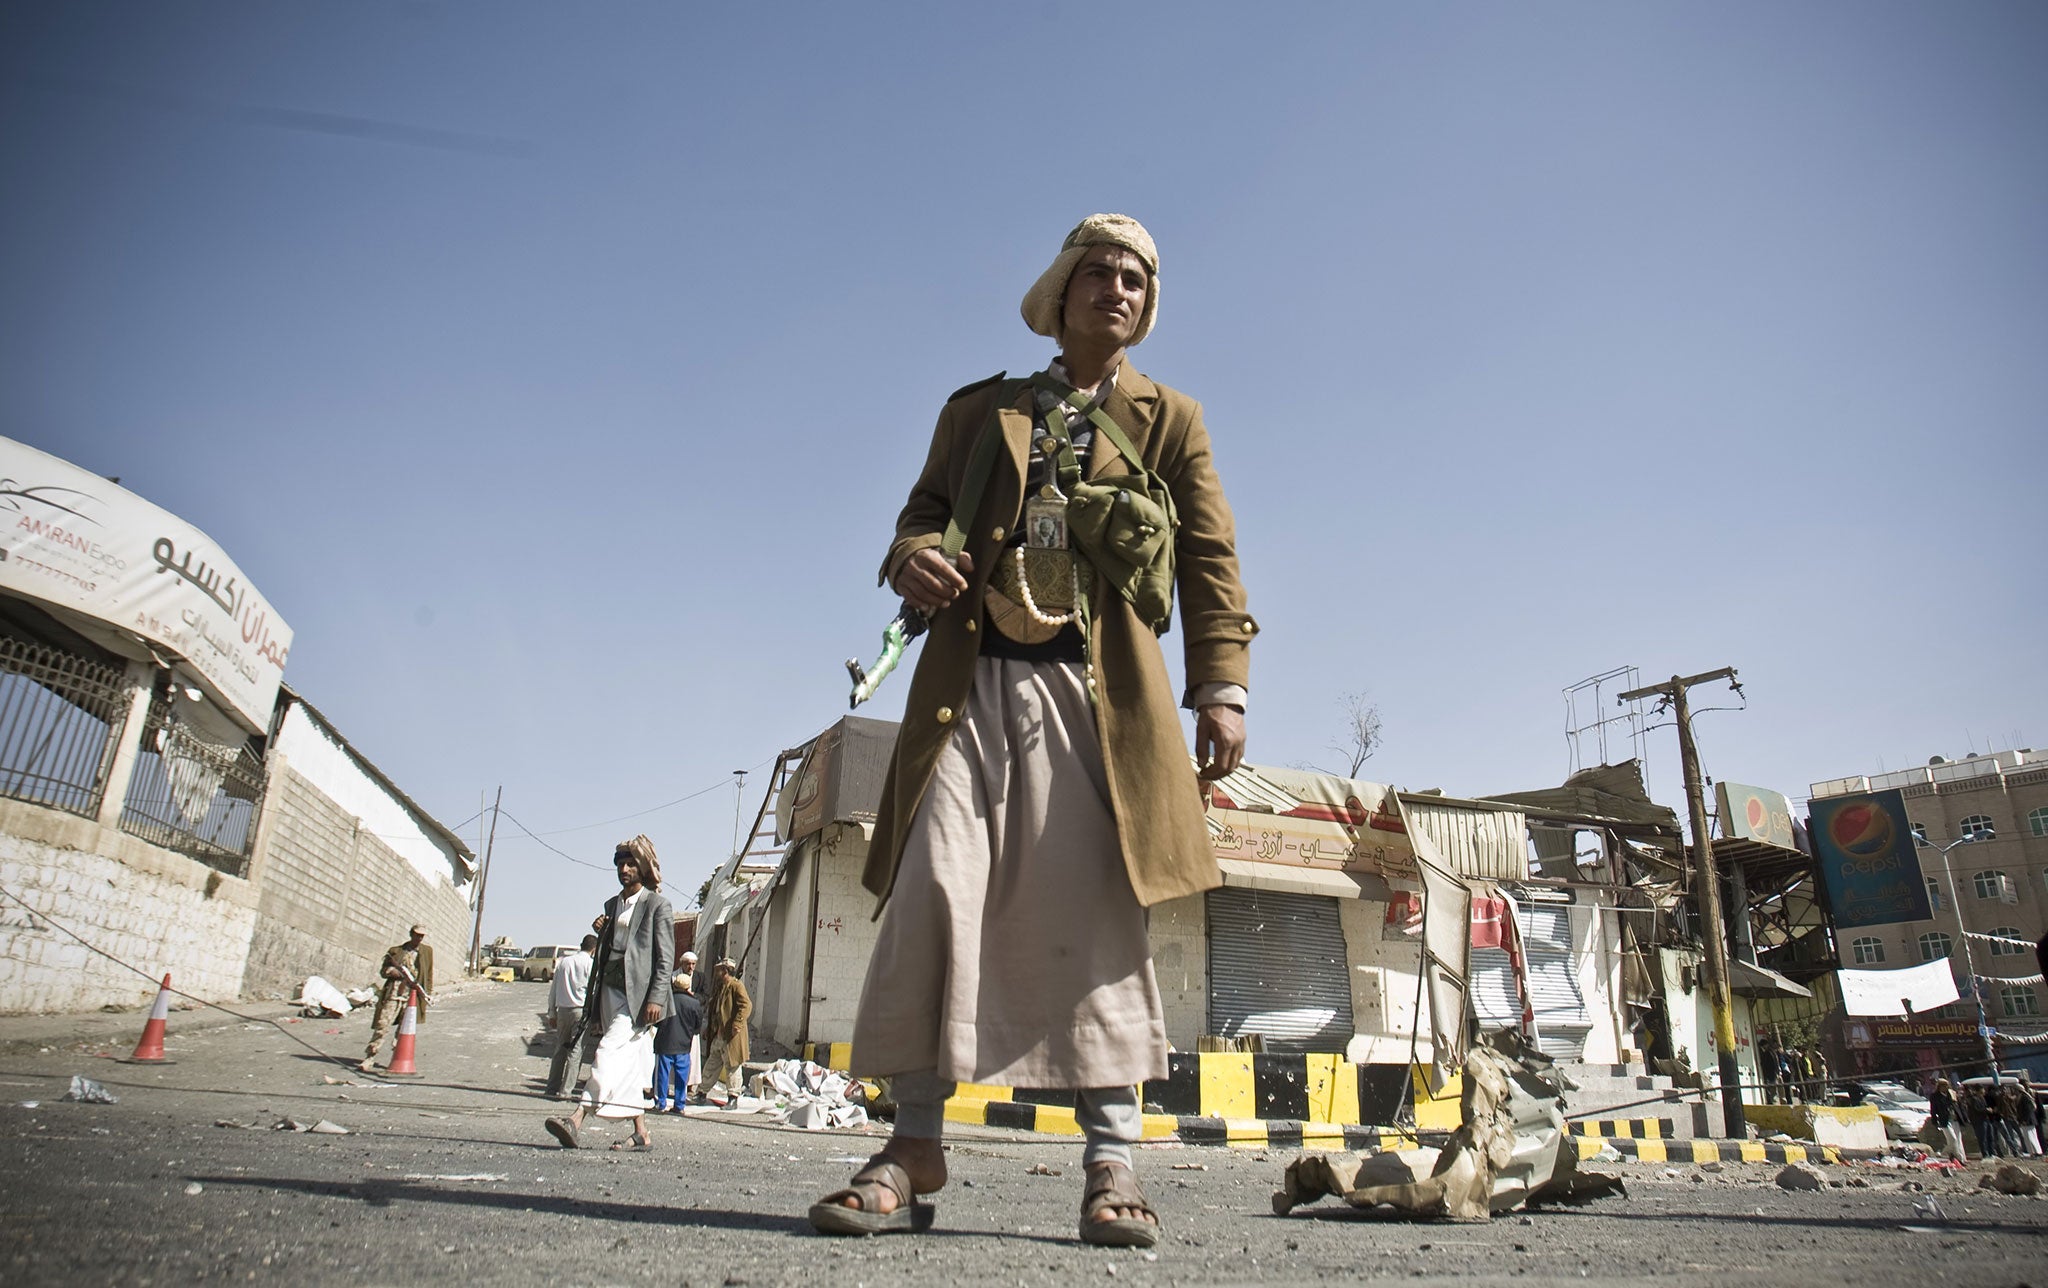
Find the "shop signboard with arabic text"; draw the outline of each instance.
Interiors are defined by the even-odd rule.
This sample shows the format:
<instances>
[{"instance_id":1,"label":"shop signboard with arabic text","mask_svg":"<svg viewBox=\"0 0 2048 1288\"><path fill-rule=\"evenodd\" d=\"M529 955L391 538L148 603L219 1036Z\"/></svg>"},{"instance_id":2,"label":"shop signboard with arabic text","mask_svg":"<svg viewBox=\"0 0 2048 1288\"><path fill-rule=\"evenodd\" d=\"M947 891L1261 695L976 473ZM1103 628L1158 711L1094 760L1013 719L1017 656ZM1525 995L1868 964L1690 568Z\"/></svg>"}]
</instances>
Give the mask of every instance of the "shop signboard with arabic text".
<instances>
[{"instance_id":1,"label":"shop signboard with arabic text","mask_svg":"<svg viewBox=\"0 0 2048 1288\"><path fill-rule=\"evenodd\" d=\"M1890 924L1926 920L1932 913L1901 791L1890 790L1816 799L1810 803L1810 840L1837 928Z\"/></svg>"},{"instance_id":2,"label":"shop signboard with arabic text","mask_svg":"<svg viewBox=\"0 0 2048 1288\"><path fill-rule=\"evenodd\" d=\"M257 732L267 727L292 641L292 632L221 548L199 529L107 480L25 444L0 437L0 588L67 611L67 621L127 657L175 653L224 706Z\"/></svg>"}]
</instances>

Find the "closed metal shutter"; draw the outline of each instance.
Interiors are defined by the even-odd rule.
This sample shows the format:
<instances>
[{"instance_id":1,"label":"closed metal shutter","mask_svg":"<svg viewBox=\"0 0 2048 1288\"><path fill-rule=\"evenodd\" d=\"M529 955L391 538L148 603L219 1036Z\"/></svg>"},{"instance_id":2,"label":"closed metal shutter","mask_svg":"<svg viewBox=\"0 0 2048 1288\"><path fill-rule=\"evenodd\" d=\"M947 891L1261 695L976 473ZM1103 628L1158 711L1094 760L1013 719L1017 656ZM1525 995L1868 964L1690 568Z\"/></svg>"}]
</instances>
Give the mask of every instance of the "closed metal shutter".
<instances>
[{"instance_id":1,"label":"closed metal shutter","mask_svg":"<svg viewBox=\"0 0 2048 1288\"><path fill-rule=\"evenodd\" d=\"M1354 1034L1347 954L1335 898L1223 887L1207 895L1210 1032L1220 1036L1263 1035L1266 1050L1281 1052L1344 1052Z\"/></svg>"},{"instance_id":2,"label":"closed metal shutter","mask_svg":"<svg viewBox=\"0 0 2048 1288\"><path fill-rule=\"evenodd\" d=\"M1592 1024L1580 988L1572 956L1568 911L1563 908L1520 905L1519 923L1526 952L1529 990L1538 1032L1538 1049L1553 1058L1577 1060L1581 1055Z\"/></svg>"},{"instance_id":3,"label":"closed metal shutter","mask_svg":"<svg viewBox=\"0 0 2048 1288\"><path fill-rule=\"evenodd\" d=\"M1473 947L1470 952L1468 991L1474 1011L1482 1031L1491 1032L1506 1028L1519 1031L1521 1010L1518 988L1509 952L1502 948Z\"/></svg>"}]
</instances>

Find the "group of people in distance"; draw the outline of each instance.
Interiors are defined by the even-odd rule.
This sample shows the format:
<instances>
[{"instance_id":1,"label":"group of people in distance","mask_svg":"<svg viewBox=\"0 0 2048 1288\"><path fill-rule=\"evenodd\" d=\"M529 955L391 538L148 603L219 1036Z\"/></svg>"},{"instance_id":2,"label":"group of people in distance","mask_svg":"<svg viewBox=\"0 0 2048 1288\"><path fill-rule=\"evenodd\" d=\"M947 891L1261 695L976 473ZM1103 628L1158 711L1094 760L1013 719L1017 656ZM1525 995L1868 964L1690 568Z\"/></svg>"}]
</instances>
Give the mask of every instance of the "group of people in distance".
<instances>
[{"instance_id":1,"label":"group of people in distance","mask_svg":"<svg viewBox=\"0 0 2048 1288\"><path fill-rule=\"evenodd\" d=\"M1974 1130L1981 1157L2042 1157L2048 1138L2044 1133L2042 1094L2034 1088L2028 1074L2022 1071L2014 1077L2002 1077L1995 1087L1978 1078L1957 1086L1944 1076L1936 1079L1929 1101L1931 1122L1940 1137L1943 1153L1959 1162L1968 1160L1961 1129L1966 1124Z\"/></svg>"}]
</instances>

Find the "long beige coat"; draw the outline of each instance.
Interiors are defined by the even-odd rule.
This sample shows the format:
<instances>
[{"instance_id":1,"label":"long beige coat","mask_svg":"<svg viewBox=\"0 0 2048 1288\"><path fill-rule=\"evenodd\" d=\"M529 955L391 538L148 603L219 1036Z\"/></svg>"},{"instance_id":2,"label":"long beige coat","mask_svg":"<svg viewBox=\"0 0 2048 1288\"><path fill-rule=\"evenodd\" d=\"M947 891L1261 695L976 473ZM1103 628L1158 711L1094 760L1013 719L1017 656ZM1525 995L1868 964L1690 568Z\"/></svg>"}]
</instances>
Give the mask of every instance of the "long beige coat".
<instances>
[{"instance_id":1,"label":"long beige coat","mask_svg":"<svg viewBox=\"0 0 2048 1288\"><path fill-rule=\"evenodd\" d=\"M1221 884L1204 820L1201 798L1160 644L1124 599L1109 591L1094 602L1093 658L1097 679L1097 723L1125 866L1138 901L1147 906ZM1176 618L1189 687L1215 682L1248 685L1248 644L1257 632L1239 577L1232 516L1213 467L1210 442L1197 402L1136 372L1126 363L1104 407L1149 467L1164 477L1178 509ZM1020 515L1034 399L1028 388L998 414L1005 445L969 530L966 549L975 563L968 592L934 616L913 676L894 756L884 786L863 883L885 903L892 888L907 832L956 714L964 708L978 655L982 595L999 551ZM960 391L941 411L925 466L901 513L883 573L917 548L939 545L976 440L988 422L1000 386L989 382ZM1116 449L1098 433L1087 476L1129 472Z\"/></svg>"}]
</instances>

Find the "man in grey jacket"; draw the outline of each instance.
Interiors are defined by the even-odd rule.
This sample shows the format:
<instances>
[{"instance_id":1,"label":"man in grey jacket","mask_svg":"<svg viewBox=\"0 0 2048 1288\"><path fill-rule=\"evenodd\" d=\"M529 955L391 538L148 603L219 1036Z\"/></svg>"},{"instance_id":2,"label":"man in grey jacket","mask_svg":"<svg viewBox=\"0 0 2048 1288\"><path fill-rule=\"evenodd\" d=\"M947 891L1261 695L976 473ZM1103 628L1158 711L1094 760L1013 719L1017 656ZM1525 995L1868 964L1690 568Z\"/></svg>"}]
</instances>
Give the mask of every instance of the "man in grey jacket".
<instances>
[{"instance_id":1,"label":"man in grey jacket","mask_svg":"<svg viewBox=\"0 0 2048 1288\"><path fill-rule=\"evenodd\" d=\"M654 1070L654 1030L668 1006L674 955L674 917L670 903L659 894L660 874L652 842L642 834L618 846L613 857L621 891L610 899L592 926L599 937L599 954L585 1001L586 1010L601 1017L603 1028L581 1103L571 1116L547 1118L545 1127L566 1149L580 1146L578 1134L587 1113L631 1120L632 1139L613 1143L612 1149L651 1150L644 1117Z\"/></svg>"}]
</instances>

